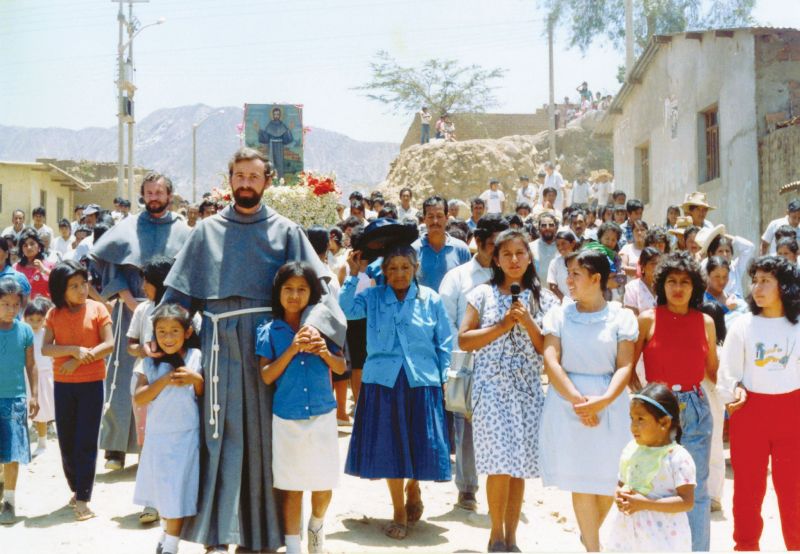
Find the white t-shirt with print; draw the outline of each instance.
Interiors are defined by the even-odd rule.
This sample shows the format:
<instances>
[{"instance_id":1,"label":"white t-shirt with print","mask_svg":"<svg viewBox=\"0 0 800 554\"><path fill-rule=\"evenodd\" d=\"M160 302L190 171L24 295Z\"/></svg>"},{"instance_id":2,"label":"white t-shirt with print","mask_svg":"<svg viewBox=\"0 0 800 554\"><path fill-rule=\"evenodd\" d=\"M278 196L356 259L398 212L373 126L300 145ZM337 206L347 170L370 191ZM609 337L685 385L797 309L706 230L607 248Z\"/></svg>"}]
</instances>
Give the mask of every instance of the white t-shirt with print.
<instances>
[{"instance_id":1,"label":"white t-shirt with print","mask_svg":"<svg viewBox=\"0 0 800 554\"><path fill-rule=\"evenodd\" d=\"M479 197L486 203L486 213L494 213L501 214L504 210L502 205L505 200L504 192L497 190L486 189Z\"/></svg>"}]
</instances>

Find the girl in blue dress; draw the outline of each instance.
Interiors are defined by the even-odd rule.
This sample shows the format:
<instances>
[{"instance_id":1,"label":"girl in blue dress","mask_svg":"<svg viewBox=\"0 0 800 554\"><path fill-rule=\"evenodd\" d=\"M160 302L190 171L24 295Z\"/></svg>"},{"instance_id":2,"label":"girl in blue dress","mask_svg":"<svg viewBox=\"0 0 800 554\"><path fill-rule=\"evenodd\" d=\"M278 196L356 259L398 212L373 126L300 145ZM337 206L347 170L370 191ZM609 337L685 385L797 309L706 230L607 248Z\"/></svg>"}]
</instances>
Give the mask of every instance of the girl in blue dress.
<instances>
[{"instance_id":1,"label":"girl in blue dress","mask_svg":"<svg viewBox=\"0 0 800 554\"><path fill-rule=\"evenodd\" d=\"M612 505L617 482L618 464L622 450L630 440L628 398L625 392L632 374L634 347L638 334L638 324L633 312L622 307L618 302L606 301L604 295L611 267L606 254L593 250L585 250L568 257L568 284L574 303L559 306L549 311L544 318L544 364L550 383L545 402L541 424L542 472L543 484L572 492L573 507L587 551L600 551L599 530Z\"/></svg>"},{"instance_id":2,"label":"girl in blue dress","mask_svg":"<svg viewBox=\"0 0 800 554\"><path fill-rule=\"evenodd\" d=\"M161 358L147 357L137 369L137 386L133 399L137 406L147 406L147 426L137 474L134 501L138 505L154 507L162 517L163 532L157 549L164 554L176 554L184 518L196 515L198 504L199 470L199 437L200 419L197 397L204 393L200 350L187 348L186 342L193 332L190 314L178 304L165 304L156 309L152 316L154 333Z\"/></svg>"}]
</instances>

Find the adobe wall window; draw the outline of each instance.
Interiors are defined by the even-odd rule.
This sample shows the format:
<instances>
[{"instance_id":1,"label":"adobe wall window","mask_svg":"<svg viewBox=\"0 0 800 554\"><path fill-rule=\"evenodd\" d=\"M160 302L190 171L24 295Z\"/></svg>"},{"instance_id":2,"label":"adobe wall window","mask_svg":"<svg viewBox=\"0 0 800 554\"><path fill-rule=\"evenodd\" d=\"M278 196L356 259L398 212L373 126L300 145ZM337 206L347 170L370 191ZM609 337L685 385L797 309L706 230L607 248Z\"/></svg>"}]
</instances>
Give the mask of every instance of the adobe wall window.
<instances>
[{"instance_id":1,"label":"adobe wall window","mask_svg":"<svg viewBox=\"0 0 800 554\"><path fill-rule=\"evenodd\" d=\"M57 213L56 222L57 222L64 218L64 207L65 203L63 198L57 198Z\"/></svg>"},{"instance_id":2,"label":"adobe wall window","mask_svg":"<svg viewBox=\"0 0 800 554\"><path fill-rule=\"evenodd\" d=\"M41 190L40 193L40 201L39 206L43 207L47 210L47 193L45 190Z\"/></svg>"},{"instance_id":3,"label":"adobe wall window","mask_svg":"<svg viewBox=\"0 0 800 554\"><path fill-rule=\"evenodd\" d=\"M648 204L650 200L650 157L649 142L636 148L634 155L635 168L634 175L634 191L635 197L642 201L643 204Z\"/></svg>"},{"instance_id":4,"label":"adobe wall window","mask_svg":"<svg viewBox=\"0 0 800 554\"><path fill-rule=\"evenodd\" d=\"M699 182L702 183L716 179L720 177L719 121L718 108L716 105L698 114L698 170Z\"/></svg>"}]
</instances>

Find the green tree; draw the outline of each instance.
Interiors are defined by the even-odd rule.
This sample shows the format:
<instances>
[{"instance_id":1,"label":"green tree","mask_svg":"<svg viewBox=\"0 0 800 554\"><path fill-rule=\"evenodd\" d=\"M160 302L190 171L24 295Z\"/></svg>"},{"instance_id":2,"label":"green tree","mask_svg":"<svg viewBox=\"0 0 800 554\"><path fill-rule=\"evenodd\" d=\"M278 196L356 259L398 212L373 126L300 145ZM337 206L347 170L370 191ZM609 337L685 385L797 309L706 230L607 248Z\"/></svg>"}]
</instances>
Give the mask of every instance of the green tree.
<instances>
[{"instance_id":1,"label":"green tree","mask_svg":"<svg viewBox=\"0 0 800 554\"><path fill-rule=\"evenodd\" d=\"M504 75L505 69L499 68L488 70L476 65L462 66L455 60L443 60L431 59L426 61L419 67L405 67L401 65L385 51L380 50L370 64L372 74L370 82L355 88L366 92L366 96L388 106L390 112L397 114L407 114L417 112L421 106L428 106L432 113L481 112L497 104L491 83Z\"/></svg>"},{"instance_id":2,"label":"green tree","mask_svg":"<svg viewBox=\"0 0 800 554\"><path fill-rule=\"evenodd\" d=\"M634 47L637 53L643 50L653 35L676 33L691 30L745 26L753 24L751 13L756 0L633 0ZM616 49L623 51L625 46L625 0L539 0L540 6L545 9L558 24L569 29L570 47L578 47L584 54L595 39L605 39Z\"/></svg>"}]
</instances>

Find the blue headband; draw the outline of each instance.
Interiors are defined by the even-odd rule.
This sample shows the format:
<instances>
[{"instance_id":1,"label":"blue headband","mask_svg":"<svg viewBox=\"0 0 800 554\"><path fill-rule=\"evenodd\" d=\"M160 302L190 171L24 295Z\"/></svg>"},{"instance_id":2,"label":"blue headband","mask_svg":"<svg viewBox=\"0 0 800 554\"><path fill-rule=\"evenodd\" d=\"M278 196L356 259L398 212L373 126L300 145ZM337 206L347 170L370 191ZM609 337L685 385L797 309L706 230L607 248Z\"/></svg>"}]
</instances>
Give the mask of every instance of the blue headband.
<instances>
[{"instance_id":1,"label":"blue headband","mask_svg":"<svg viewBox=\"0 0 800 554\"><path fill-rule=\"evenodd\" d=\"M633 399L640 400L644 401L657 408L667 416L672 418L672 415L658 402L652 398L644 395L639 394L635 394L630 397Z\"/></svg>"}]
</instances>

